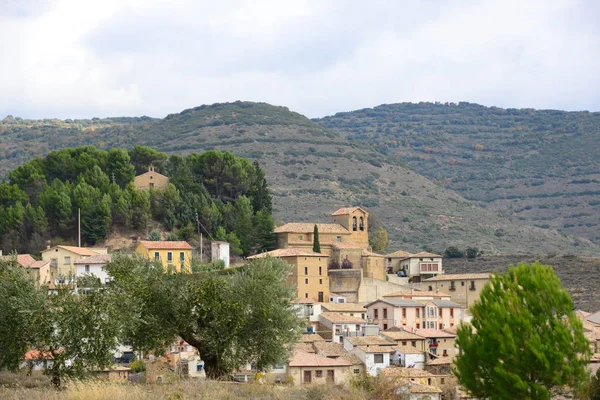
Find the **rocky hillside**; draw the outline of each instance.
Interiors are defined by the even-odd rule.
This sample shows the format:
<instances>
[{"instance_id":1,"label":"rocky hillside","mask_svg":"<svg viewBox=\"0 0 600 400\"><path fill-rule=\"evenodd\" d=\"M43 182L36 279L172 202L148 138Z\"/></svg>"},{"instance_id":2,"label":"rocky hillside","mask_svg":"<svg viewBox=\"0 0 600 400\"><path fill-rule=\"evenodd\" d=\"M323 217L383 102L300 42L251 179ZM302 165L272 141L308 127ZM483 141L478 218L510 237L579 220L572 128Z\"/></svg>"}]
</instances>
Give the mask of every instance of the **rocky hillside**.
<instances>
[{"instance_id":1,"label":"rocky hillside","mask_svg":"<svg viewBox=\"0 0 600 400\"><path fill-rule=\"evenodd\" d=\"M462 247L476 246L488 253L535 254L554 252L569 254L577 252L589 254L598 252L599 246L587 240L564 235L553 229L525 225L517 218L511 219L491 207L483 208L475 201L466 199L449 188L445 188L405 167L402 158L338 129L331 130L283 107L277 107L262 103L238 102L197 107L162 119L128 118L76 121L28 121L11 118L0 123L0 170L6 171L34 156L40 156L58 147L92 144L102 148L115 146L130 147L134 144L147 145L166 152L183 154L211 149L230 150L238 155L258 160L266 167L268 180L274 196L274 215L279 221L328 221L331 210L344 205L357 204L365 206L377 221L389 229L391 242L389 249L419 250L425 247L439 252L452 244Z\"/></svg>"},{"instance_id":2,"label":"rocky hillside","mask_svg":"<svg viewBox=\"0 0 600 400\"><path fill-rule=\"evenodd\" d=\"M487 209L501 214L516 224L522 224L582 237L600 244L600 113L486 107L475 104L401 103L343 113L321 119L317 121L348 139L363 143L383 154L395 157L419 173Z\"/></svg>"}]
</instances>

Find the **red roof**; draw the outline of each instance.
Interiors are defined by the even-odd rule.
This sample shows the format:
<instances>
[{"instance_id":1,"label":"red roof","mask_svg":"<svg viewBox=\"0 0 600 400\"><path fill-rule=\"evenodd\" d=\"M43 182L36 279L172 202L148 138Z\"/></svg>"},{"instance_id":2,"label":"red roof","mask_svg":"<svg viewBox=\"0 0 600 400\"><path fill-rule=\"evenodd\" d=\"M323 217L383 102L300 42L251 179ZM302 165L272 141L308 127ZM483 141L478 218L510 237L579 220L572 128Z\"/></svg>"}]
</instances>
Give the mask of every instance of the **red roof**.
<instances>
[{"instance_id":1,"label":"red roof","mask_svg":"<svg viewBox=\"0 0 600 400\"><path fill-rule=\"evenodd\" d=\"M155 250L167 250L171 249L180 250L191 250L192 246L185 241L140 241L140 244L144 246L145 248Z\"/></svg>"},{"instance_id":2,"label":"red roof","mask_svg":"<svg viewBox=\"0 0 600 400\"><path fill-rule=\"evenodd\" d=\"M36 261L31 255L27 254L19 254L17 255L16 256L16 260L18 264L22 267L29 267ZM0 256L0 260L3 260L8 261L12 259L13 255L7 255L5 256Z\"/></svg>"},{"instance_id":3,"label":"red roof","mask_svg":"<svg viewBox=\"0 0 600 400\"><path fill-rule=\"evenodd\" d=\"M368 214L362 207L358 206L357 207L353 207L341 208L337 210L330 215L334 216L341 215L346 215L350 214L356 210L359 209L365 213L366 214Z\"/></svg>"}]
</instances>

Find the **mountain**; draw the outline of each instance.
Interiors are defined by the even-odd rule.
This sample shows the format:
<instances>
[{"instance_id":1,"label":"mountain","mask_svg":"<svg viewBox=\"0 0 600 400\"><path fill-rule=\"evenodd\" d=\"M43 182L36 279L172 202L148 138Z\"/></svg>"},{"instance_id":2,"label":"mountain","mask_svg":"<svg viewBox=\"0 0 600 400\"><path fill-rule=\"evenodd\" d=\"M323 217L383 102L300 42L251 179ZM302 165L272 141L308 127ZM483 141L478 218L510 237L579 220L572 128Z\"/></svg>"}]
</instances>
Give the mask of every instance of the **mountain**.
<instances>
[{"instance_id":1,"label":"mountain","mask_svg":"<svg viewBox=\"0 0 600 400\"><path fill-rule=\"evenodd\" d=\"M90 144L104 149L116 146L127 148L137 144L150 146L162 151L184 154L212 149L229 150L238 155L258 160L265 169L274 200L274 217L281 221L330 221L329 212L343 205L363 205L371 212L373 224L386 226L390 234L390 250L404 249L413 251L426 248L442 252L448 245L476 246L488 253L517 254L537 254L555 252L563 254L581 253L588 254L597 253L600 247L585 238L567 236L553 229L529 226L516 218L511 219L484 202L469 199L407 168L407 160L360 135L337 127L327 128L327 119L316 122L285 108L262 103L237 102L196 107L161 119L142 118L119 118L84 120L50 120L34 121L6 117L0 124L0 170L6 175L9 170L32 157L42 156L52 149ZM368 124L363 123L365 130L370 131Z\"/></svg>"},{"instance_id":2,"label":"mountain","mask_svg":"<svg viewBox=\"0 0 600 400\"><path fill-rule=\"evenodd\" d=\"M583 237L600 244L600 113L523 109L505 109L466 103L401 103L336 114L315 121L348 139L361 143L396 159L440 185L452 190L481 207L500 214L516 224L524 224L569 235Z\"/></svg>"}]
</instances>

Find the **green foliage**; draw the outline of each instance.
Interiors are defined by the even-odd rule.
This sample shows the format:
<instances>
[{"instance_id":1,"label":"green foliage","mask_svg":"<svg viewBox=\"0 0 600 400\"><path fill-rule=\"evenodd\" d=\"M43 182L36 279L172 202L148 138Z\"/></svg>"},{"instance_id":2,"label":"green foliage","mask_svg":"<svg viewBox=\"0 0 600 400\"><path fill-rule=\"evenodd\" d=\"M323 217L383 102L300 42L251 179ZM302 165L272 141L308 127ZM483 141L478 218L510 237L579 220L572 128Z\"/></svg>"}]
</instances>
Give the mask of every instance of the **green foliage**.
<instances>
[{"instance_id":1,"label":"green foliage","mask_svg":"<svg viewBox=\"0 0 600 400\"><path fill-rule=\"evenodd\" d=\"M313 252L320 253L321 251L319 239L319 233L317 225L315 223L314 227L313 236Z\"/></svg>"},{"instance_id":2,"label":"green foliage","mask_svg":"<svg viewBox=\"0 0 600 400\"><path fill-rule=\"evenodd\" d=\"M144 362L140 360L134 360L130 365L131 373L138 373L146 371L146 367Z\"/></svg>"},{"instance_id":3,"label":"green foliage","mask_svg":"<svg viewBox=\"0 0 600 400\"><path fill-rule=\"evenodd\" d=\"M458 330L456 344L461 350L455 362L456 368L454 372L462 385L473 397L496 399L516 398L523 399L550 399L554 390L567 386L577 390L587 381L586 367L589 357L589 345L583 333L583 327L573 310L573 305L570 295L563 289L552 268L536 262L532 264L521 263L516 266L510 266L508 274L495 274L481 291L480 300L471 307L472 325L461 325Z\"/></svg>"},{"instance_id":4,"label":"green foliage","mask_svg":"<svg viewBox=\"0 0 600 400\"><path fill-rule=\"evenodd\" d=\"M160 232L156 231L151 231L148 236L148 240L153 241L158 241L162 240L162 238Z\"/></svg>"},{"instance_id":5,"label":"green foliage","mask_svg":"<svg viewBox=\"0 0 600 400\"><path fill-rule=\"evenodd\" d=\"M477 248L473 247L468 247L465 251L465 256L469 259L473 259L477 258L479 254L479 250Z\"/></svg>"},{"instance_id":6,"label":"green foliage","mask_svg":"<svg viewBox=\"0 0 600 400\"><path fill-rule=\"evenodd\" d=\"M233 270L226 275L217 271L188 274L169 274L164 272L161 266L140 258L115 257L105 268L113 278L112 290L119 295L120 303L126 325L123 329L125 340L137 350L147 350L161 348L177 335L199 350L205 363L208 377L222 377L246 362L255 362L260 370L286 360L293 344L297 340L300 328L291 303L295 296L293 287L288 283L289 265L278 259L262 259L251 262L246 267Z\"/></svg>"},{"instance_id":7,"label":"green foliage","mask_svg":"<svg viewBox=\"0 0 600 400\"><path fill-rule=\"evenodd\" d=\"M466 255L465 254L462 250L459 249L455 246L449 246L444 252L444 256L448 258L462 258Z\"/></svg>"},{"instance_id":8,"label":"green foliage","mask_svg":"<svg viewBox=\"0 0 600 400\"><path fill-rule=\"evenodd\" d=\"M134 146L129 152L130 159L135 169L137 176L148 171L150 166L153 166L159 169L167 159L166 153L156 151L150 147L144 146Z\"/></svg>"},{"instance_id":9,"label":"green foliage","mask_svg":"<svg viewBox=\"0 0 600 400\"><path fill-rule=\"evenodd\" d=\"M385 252L387 247L388 239L388 234L386 229L380 226L371 236L369 239L369 243L372 248L374 252Z\"/></svg>"}]
</instances>

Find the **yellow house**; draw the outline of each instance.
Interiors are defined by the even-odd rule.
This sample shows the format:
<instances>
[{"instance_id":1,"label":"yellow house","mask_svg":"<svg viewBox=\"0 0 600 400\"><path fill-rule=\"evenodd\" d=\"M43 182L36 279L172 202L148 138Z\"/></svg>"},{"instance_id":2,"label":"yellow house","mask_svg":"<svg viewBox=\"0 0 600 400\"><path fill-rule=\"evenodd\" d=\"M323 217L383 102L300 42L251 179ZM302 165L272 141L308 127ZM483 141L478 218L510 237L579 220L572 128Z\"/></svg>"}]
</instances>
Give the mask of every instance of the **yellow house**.
<instances>
[{"instance_id":1,"label":"yellow house","mask_svg":"<svg viewBox=\"0 0 600 400\"><path fill-rule=\"evenodd\" d=\"M75 262L80 260L82 258L100 254L107 254L107 248L92 248L58 245L46 249L41 252L43 262L44 261L49 261L51 267L57 269L58 279L64 284L66 277L75 277L76 271Z\"/></svg>"},{"instance_id":2,"label":"yellow house","mask_svg":"<svg viewBox=\"0 0 600 400\"><path fill-rule=\"evenodd\" d=\"M191 254L192 246L188 243L184 241L140 241L135 250L135 252L151 260L160 261L164 268L168 271L180 272L185 271L190 271L191 265Z\"/></svg>"},{"instance_id":3,"label":"yellow house","mask_svg":"<svg viewBox=\"0 0 600 400\"><path fill-rule=\"evenodd\" d=\"M327 302L329 298L328 255L319 253L308 250L289 248L287 249L279 249L248 257L250 259L254 259L268 257L276 257L281 259L293 267L290 275L290 281L297 289L297 297L300 299L308 298L318 302Z\"/></svg>"},{"instance_id":4,"label":"yellow house","mask_svg":"<svg viewBox=\"0 0 600 400\"><path fill-rule=\"evenodd\" d=\"M58 277L57 268L50 265L50 261L42 261L44 260L36 261L30 254L20 254L16 255L0 256L0 260L10 261L14 258L19 266L20 266L26 270L28 275L35 281L37 287L45 285L53 288L55 280Z\"/></svg>"},{"instance_id":5,"label":"yellow house","mask_svg":"<svg viewBox=\"0 0 600 400\"><path fill-rule=\"evenodd\" d=\"M169 178L155 171L154 166L150 166L149 171L143 174L139 175L134 178L134 185L136 189L140 190L142 189L146 190L151 189L160 189L164 190L167 186L169 182Z\"/></svg>"}]
</instances>

